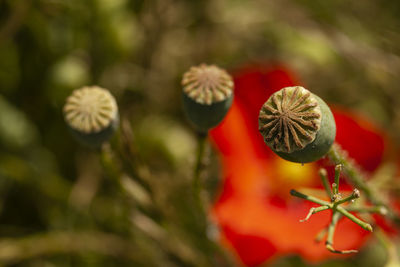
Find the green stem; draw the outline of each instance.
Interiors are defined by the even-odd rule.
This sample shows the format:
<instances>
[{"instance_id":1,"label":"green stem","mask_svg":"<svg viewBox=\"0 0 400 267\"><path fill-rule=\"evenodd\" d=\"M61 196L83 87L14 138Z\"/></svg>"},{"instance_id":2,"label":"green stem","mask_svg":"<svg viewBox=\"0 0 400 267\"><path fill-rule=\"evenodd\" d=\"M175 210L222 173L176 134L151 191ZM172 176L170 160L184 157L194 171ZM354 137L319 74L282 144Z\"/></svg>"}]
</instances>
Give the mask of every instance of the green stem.
<instances>
[{"instance_id":1,"label":"green stem","mask_svg":"<svg viewBox=\"0 0 400 267\"><path fill-rule=\"evenodd\" d=\"M339 220L341 216L340 212L334 211L332 215L331 223L329 224L328 229L328 233L326 243L326 248L333 253L344 254L355 253L359 252L356 250L337 250L333 248L333 240L336 227L337 223Z\"/></svg>"},{"instance_id":2,"label":"green stem","mask_svg":"<svg viewBox=\"0 0 400 267\"><path fill-rule=\"evenodd\" d=\"M339 189L340 175L342 167L343 166L339 164L335 166L335 172L334 181L334 185L332 186L333 192L334 195L338 194Z\"/></svg>"},{"instance_id":3,"label":"green stem","mask_svg":"<svg viewBox=\"0 0 400 267\"><path fill-rule=\"evenodd\" d=\"M348 196L335 202L334 201L334 205L339 205L344 203L349 202L355 199L359 198L359 195L352 194Z\"/></svg>"},{"instance_id":4,"label":"green stem","mask_svg":"<svg viewBox=\"0 0 400 267\"><path fill-rule=\"evenodd\" d=\"M372 191L366 183L365 177L361 173L354 165L352 161L348 157L342 150L339 145L335 143L331 148L327 154L330 159L334 164L338 165L342 165L344 170L352 184L364 192L367 198L371 200L375 204L380 204L381 201L376 198Z\"/></svg>"},{"instance_id":5,"label":"green stem","mask_svg":"<svg viewBox=\"0 0 400 267\"><path fill-rule=\"evenodd\" d=\"M202 188L201 175L204 168L204 157L206 148L207 140L208 133L200 133L199 131L198 136L198 145L196 157L196 161L194 169L193 182L192 180L193 191L195 198L196 204L201 216L206 216L206 212L203 204L202 195Z\"/></svg>"},{"instance_id":6,"label":"green stem","mask_svg":"<svg viewBox=\"0 0 400 267\"><path fill-rule=\"evenodd\" d=\"M385 207L381 206L363 206L359 207L349 206L350 207L346 207L345 209L350 212L365 213L377 213L382 215L386 215L387 213L387 211Z\"/></svg>"},{"instance_id":7,"label":"green stem","mask_svg":"<svg viewBox=\"0 0 400 267\"><path fill-rule=\"evenodd\" d=\"M306 195L297 191L293 189L290 192L291 195L296 197L304 199L323 206L331 206L331 203L328 202L317 198L315 197Z\"/></svg>"},{"instance_id":8,"label":"green stem","mask_svg":"<svg viewBox=\"0 0 400 267\"><path fill-rule=\"evenodd\" d=\"M212 258L219 257L218 266L233 266L233 263L229 256L223 248L212 239L208 239L206 233L209 223L208 224L206 205L205 207L205 202L202 197L203 186L202 181L202 176L205 166L205 160L207 148L207 142L208 132L198 132L197 135L198 143L196 157L196 161L194 166L193 179L192 184L196 207L198 212L197 215L201 227L202 235L207 242L202 249L211 249Z\"/></svg>"},{"instance_id":9,"label":"green stem","mask_svg":"<svg viewBox=\"0 0 400 267\"><path fill-rule=\"evenodd\" d=\"M332 193L327 176L327 171L325 169L321 168L319 171L319 174L321 178L324 188L330 200L331 198L332 200Z\"/></svg>"},{"instance_id":10,"label":"green stem","mask_svg":"<svg viewBox=\"0 0 400 267\"><path fill-rule=\"evenodd\" d=\"M373 231L373 229L371 225L361 220L354 215L349 212L342 207L337 205L336 210L339 212L343 215L345 216L364 229L371 232Z\"/></svg>"},{"instance_id":11,"label":"green stem","mask_svg":"<svg viewBox=\"0 0 400 267\"><path fill-rule=\"evenodd\" d=\"M348 178L353 185L364 193L368 200L370 200L374 205L378 206L382 206L386 208L388 212L388 215L395 223L400 224L400 219L398 215L394 214L392 210L386 202L377 194L369 187L364 176L360 171L354 164L354 160L350 159L336 142L329 151L327 155L331 161L335 164L341 164Z\"/></svg>"},{"instance_id":12,"label":"green stem","mask_svg":"<svg viewBox=\"0 0 400 267\"><path fill-rule=\"evenodd\" d=\"M196 162L194 170L193 184L195 189L195 192L200 192L201 190L201 183L200 179L201 177L201 173L203 169L204 161L205 147L206 149L207 134L199 133L198 136L198 145L196 157Z\"/></svg>"},{"instance_id":13,"label":"green stem","mask_svg":"<svg viewBox=\"0 0 400 267\"><path fill-rule=\"evenodd\" d=\"M337 223L340 217L340 213L334 211L332 215L332 218L330 223L328 227L328 233L326 243L327 246L332 246L333 244L333 239L336 226Z\"/></svg>"},{"instance_id":14,"label":"green stem","mask_svg":"<svg viewBox=\"0 0 400 267\"><path fill-rule=\"evenodd\" d=\"M330 206L322 206L315 208L316 207L311 208L305 219L299 221L302 222L307 221L312 215L317 213L331 208Z\"/></svg>"}]
</instances>

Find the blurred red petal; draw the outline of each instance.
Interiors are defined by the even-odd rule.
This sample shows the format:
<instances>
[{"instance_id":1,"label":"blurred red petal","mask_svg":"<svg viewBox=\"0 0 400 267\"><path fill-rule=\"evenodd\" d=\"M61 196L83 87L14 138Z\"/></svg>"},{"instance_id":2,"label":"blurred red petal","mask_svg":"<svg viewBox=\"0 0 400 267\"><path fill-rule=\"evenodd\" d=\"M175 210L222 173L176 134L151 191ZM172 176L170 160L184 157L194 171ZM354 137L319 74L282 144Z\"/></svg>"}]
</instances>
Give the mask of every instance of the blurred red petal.
<instances>
[{"instance_id":1,"label":"blurred red petal","mask_svg":"<svg viewBox=\"0 0 400 267\"><path fill-rule=\"evenodd\" d=\"M349 156L356 160L359 165L363 167L365 171L372 172L379 166L383 159L385 148L385 136L384 132L362 116L344 110L339 108L334 108L334 115L337 126L337 133L336 140L349 154Z\"/></svg>"},{"instance_id":2,"label":"blurred red petal","mask_svg":"<svg viewBox=\"0 0 400 267\"><path fill-rule=\"evenodd\" d=\"M266 258L272 257L277 251L273 244L267 239L259 236L258 235L244 234L241 233L236 230L232 229L228 226L226 226L221 230L224 232L225 236L230 242L233 247L237 252L238 256L243 263L247 266L256 266L264 262L265 262Z\"/></svg>"}]
</instances>

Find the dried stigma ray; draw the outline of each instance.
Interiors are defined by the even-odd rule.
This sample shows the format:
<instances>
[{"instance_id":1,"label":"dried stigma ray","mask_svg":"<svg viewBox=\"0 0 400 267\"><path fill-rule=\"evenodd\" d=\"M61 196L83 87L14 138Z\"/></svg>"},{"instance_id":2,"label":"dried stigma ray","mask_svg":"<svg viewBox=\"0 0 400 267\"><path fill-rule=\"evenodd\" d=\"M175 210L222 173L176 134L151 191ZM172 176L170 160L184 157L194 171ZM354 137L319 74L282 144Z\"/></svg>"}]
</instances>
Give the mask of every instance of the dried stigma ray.
<instances>
[{"instance_id":1,"label":"dried stigma ray","mask_svg":"<svg viewBox=\"0 0 400 267\"><path fill-rule=\"evenodd\" d=\"M322 99L300 86L286 87L275 93L265 102L260 111L259 118L259 130L263 137L266 144L276 153L283 158L291 161L304 163L314 161L325 155L328 151L334 140L336 132L335 122L332 114L329 108Z\"/></svg>"},{"instance_id":2,"label":"dried stigma ray","mask_svg":"<svg viewBox=\"0 0 400 267\"><path fill-rule=\"evenodd\" d=\"M220 68L215 65L210 65L202 64L200 65L191 67L184 75L182 81L183 90L186 95L190 98L198 103L208 105L222 101L226 99L232 95L233 91L233 81L230 75L224 70Z\"/></svg>"},{"instance_id":3,"label":"dried stigma ray","mask_svg":"<svg viewBox=\"0 0 400 267\"><path fill-rule=\"evenodd\" d=\"M76 130L87 134L92 133L97 133L108 127L117 116L118 110L116 102L113 96L105 89L95 86L90 87L86 87L73 91L72 95L67 98L64 108L65 121L68 123L70 127Z\"/></svg>"}]
</instances>

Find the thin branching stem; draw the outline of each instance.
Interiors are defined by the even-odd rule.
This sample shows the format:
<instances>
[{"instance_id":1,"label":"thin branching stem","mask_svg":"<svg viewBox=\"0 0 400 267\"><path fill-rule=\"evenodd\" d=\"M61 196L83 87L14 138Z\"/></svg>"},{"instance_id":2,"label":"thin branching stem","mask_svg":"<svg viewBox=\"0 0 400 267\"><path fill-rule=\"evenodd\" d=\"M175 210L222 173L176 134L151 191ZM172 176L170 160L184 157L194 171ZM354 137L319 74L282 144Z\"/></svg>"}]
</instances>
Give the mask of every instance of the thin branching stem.
<instances>
[{"instance_id":1,"label":"thin branching stem","mask_svg":"<svg viewBox=\"0 0 400 267\"><path fill-rule=\"evenodd\" d=\"M334 195L338 194L339 189L340 175L342 167L343 166L339 164L335 166L335 170L334 183L332 186L333 194Z\"/></svg>"},{"instance_id":2,"label":"thin branching stem","mask_svg":"<svg viewBox=\"0 0 400 267\"><path fill-rule=\"evenodd\" d=\"M323 206L331 206L331 203L328 202L317 198L312 196L306 195L297 191L293 189L290 192L291 195L296 197L304 199L312 202Z\"/></svg>"},{"instance_id":3,"label":"thin branching stem","mask_svg":"<svg viewBox=\"0 0 400 267\"><path fill-rule=\"evenodd\" d=\"M339 212L343 215L345 216L364 229L371 232L373 231L373 229L371 225L361 220L354 215L347 211L347 210L340 206L337 206L336 209Z\"/></svg>"},{"instance_id":4,"label":"thin branching stem","mask_svg":"<svg viewBox=\"0 0 400 267\"><path fill-rule=\"evenodd\" d=\"M322 183L327 194L330 200L333 197L331 189L329 185L329 181L327 175L327 171L325 169L321 168L319 171L319 174L321 178Z\"/></svg>"},{"instance_id":5,"label":"thin branching stem","mask_svg":"<svg viewBox=\"0 0 400 267\"><path fill-rule=\"evenodd\" d=\"M356 187L364 193L367 199L377 206L383 206L388 212L389 218L393 220L396 224L400 225L400 217L394 213L390 206L387 202L383 200L381 196L374 191L372 189L366 182L366 180L364 176L357 166L354 164L354 160L348 157L347 153L341 149L340 145L334 143L329 151L327 155L330 160L335 164L339 164L342 165L343 169L347 176L350 182Z\"/></svg>"},{"instance_id":6,"label":"thin branching stem","mask_svg":"<svg viewBox=\"0 0 400 267\"><path fill-rule=\"evenodd\" d=\"M349 206L344 208L349 212L366 213L375 213L383 215L385 215L387 214L387 210L385 207L381 206Z\"/></svg>"},{"instance_id":7,"label":"thin branching stem","mask_svg":"<svg viewBox=\"0 0 400 267\"><path fill-rule=\"evenodd\" d=\"M337 250L333 248L333 242L334 234L336 227L337 224L341 216L340 212L334 211L332 215L332 218L330 223L328 227L328 231L326 243L326 248L333 253L342 254L346 254L355 253L359 252L356 250Z\"/></svg>"},{"instance_id":8,"label":"thin branching stem","mask_svg":"<svg viewBox=\"0 0 400 267\"><path fill-rule=\"evenodd\" d=\"M359 198L359 195L353 194L350 195L342 199L335 201L335 205L339 205L347 202L351 202L351 201L356 199Z\"/></svg>"}]
</instances>

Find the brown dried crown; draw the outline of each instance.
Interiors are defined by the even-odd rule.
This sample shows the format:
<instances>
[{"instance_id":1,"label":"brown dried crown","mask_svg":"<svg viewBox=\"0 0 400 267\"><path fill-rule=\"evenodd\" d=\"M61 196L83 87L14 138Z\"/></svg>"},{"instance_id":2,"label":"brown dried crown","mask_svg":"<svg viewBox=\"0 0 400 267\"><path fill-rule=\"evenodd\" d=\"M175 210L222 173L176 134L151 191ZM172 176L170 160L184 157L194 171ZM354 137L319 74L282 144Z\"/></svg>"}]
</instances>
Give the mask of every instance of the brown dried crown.
<instances>
[{"instance_id":1,"label":"brown dried crown","mask_svg":"<svg viewBox=\"0 0 400 267\"><path fill-rule=\"evenodd\" d=\"M300 86L286 87L275 93L271 96L261 109L259 116L259 130L268 146L275 151L289 153L303 149L307 145L313 142L321 125L321 111L317 99L306 89Z\"/></svg>"}]
</instances>

